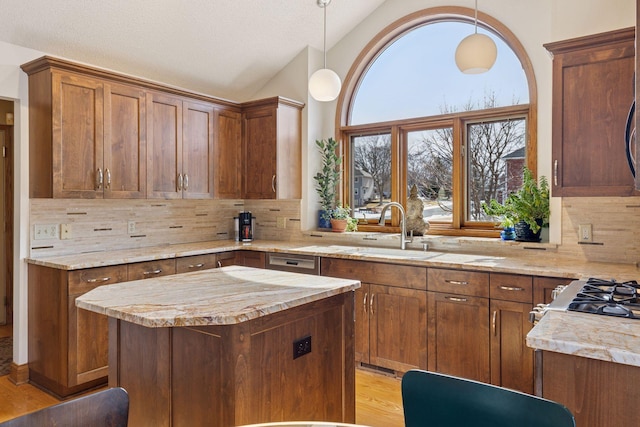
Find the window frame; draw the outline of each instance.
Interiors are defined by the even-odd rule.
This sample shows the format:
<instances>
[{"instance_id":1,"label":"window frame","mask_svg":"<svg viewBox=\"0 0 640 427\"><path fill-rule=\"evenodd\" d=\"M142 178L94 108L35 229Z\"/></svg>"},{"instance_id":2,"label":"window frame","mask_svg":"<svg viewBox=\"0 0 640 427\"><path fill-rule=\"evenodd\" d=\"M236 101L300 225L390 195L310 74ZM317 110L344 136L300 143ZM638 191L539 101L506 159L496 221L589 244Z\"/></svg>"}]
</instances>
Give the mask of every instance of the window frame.
<instances>
[{"instance_id":1,"label":"window frame","mask_svg":"<svg viewBox=\"0 0 640 427\"><path fill-rule=\"evenodd\" d=\"M450 7L445 6L425 9L406 16L389 25L374 37L360 53L347 74L337 103L336 118L336 138L340 143L344 161L343 176L340 196L343 203L351 205L352 154L351 149L351 137L387 132L391 134L392 171L391 176L392 200L406 205L407 191L405 183L407 176L406 153L406 131L434 128L443 123L453 123L454 143L452 185L459 190L454 192L454 214L451 223L447 226L437 223L431 225L430 234L496 237L498 233L493 222L465 222L465 210L460 208L466 203L467 184L463 184L467 176L467 166L461 151L464 144L467 123L519 116L526 120L526 166L537 176L537 98L535 77L531 63L522 45L517 38L506 26L483 12L478 12L478 25L500 37L512 50L522 64L529 90L529 103L511 106L459 112L440 115L367 124L349 125L350 115L358 88L364 76L380 54L391 44L409 32L421 26L444 21L474 22L475 10L462 7ZM392 210L391 221L384 227L377 226L377 221L360 222L357 227L361 231L376 231L399 232L399 212Z\"/></svg>"}]
</instances>

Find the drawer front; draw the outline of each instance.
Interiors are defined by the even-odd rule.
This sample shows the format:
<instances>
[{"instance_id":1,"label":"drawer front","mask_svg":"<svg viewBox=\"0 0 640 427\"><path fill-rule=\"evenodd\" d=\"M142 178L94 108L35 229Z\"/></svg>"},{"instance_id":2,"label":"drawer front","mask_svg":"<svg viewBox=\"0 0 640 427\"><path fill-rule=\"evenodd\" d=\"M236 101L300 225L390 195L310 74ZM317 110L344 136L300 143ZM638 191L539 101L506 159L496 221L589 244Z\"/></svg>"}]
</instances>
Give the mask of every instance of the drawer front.
<instances>
[{"instance_id":1,"label":"drawer front","mask_svg":"<svg viewBox=\"0 0 640 427\"><path fill-rule=\"evenodd\" d=\"M490 298L495 299L518 302L529 303L533 303L533 280L532 276L497 273L490 273Z\"/></svg>"},{"instance_id":2,"label":"drawer front","mask_svg":"<svg viewBox=\"0 0 640 427\"><path fill-rule=\"evenodd\" d=\"M68 275L68 295L78 295L83 294L99 286L114 283L123 282L127 280L127 265L118 265L116 266L102 267L79 270L70 271Z\"/></svg>"},{"instance_id":3,"label":"drawer front","mask_svg":"<svg viewBox=\"0 0 640 427\"><path fill-rule=\"evenodd\" d=\"M137 280L175 274L176 268L175 269L176 264L175 259L168 259L164 260L151 261L131 264L128 267L128 272L127 276L128 280Z\"/></svg>"},{"instance_id":4,"label":"drawer front","mask_svg":"<svg viewBox=\"0 0 640 427\"><path fill-rule=\"evenodd\" d=\"M217 258L216 254L204 254L206 255L201 255L177 258L176 261L176 273L183 273L203 270L217 268Z\"/></svg>"},{"instance_id":5,"label":"drawer front","mask_svg":"<svg viewBox=\"0 0 640 427\"><path fill-rule=\"evenodd\" d=\"M217 261L216 263L217 267L221 267L233 265L236 265L236 257L235 252L224 252L222 253L218 253L217 256Z\"/></svg>"},{"instance_id":6,"label":"drawer front","mask_svg":"<svg viewBox=\"0 0 640 427\"><path fill-rule=\"evenodd\" d=\"M454 270L445 269L429 268L427 286L428 290L432 291L462 295L466 295L489 298L489 273Z\"/></svg>"},{"instance_id":7,"label":"drawer front","mask_svg":"<svg viewBox=\"0 0 640 427\"><path fill-rule=\"evenodd\" d=\"M426 268L400 265L396 265L365 261L345 260L326 258L321 258L321 275L335 277L359 280L362 282L422 290L426 290L427 277Z\"/></svg>"}]
</instances>

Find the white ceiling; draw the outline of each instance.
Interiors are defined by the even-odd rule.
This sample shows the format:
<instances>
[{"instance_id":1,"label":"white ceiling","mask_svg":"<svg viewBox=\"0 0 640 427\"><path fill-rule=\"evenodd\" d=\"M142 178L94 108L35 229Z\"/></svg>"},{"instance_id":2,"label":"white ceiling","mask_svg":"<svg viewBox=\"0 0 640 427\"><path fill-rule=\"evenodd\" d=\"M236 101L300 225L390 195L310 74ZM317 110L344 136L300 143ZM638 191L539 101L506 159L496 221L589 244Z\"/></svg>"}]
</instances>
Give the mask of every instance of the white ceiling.
<instances>
[{"instance_id":1,"label":"white ceiling","mask_svg":"<svg viewBox=\"0 0 640 427\"><path fill-rule=\"evenodd\" d=\"M54 55L237 101L247 100L308 45L322 51L323 10L317 6L316 0L0 0L0 40ZM385 0L333 0L327 10L327 50L331 47L381 4Z\"/></svg>"}]
</instances>

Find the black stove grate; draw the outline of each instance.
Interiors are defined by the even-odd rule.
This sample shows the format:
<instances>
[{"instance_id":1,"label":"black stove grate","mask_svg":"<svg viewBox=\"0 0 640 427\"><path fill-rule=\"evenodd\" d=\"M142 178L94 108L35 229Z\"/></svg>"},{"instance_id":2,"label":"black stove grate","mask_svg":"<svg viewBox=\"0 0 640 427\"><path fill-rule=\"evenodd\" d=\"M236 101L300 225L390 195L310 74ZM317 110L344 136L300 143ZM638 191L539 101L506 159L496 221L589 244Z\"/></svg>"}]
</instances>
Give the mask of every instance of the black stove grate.
<instances>
[{"instance_id":1,"label":"black stove grate","mask_svg":"<svg viewBox=\"0 0 640 427\"><path fill-rule=\"evenodd\" d=\"M614 280L607 280L590 278L581 289L569 305L567 309L573 311L628 318L636 319L640 319L640 286L636 281L618 282Z\"/></svg>"}]
</instances>

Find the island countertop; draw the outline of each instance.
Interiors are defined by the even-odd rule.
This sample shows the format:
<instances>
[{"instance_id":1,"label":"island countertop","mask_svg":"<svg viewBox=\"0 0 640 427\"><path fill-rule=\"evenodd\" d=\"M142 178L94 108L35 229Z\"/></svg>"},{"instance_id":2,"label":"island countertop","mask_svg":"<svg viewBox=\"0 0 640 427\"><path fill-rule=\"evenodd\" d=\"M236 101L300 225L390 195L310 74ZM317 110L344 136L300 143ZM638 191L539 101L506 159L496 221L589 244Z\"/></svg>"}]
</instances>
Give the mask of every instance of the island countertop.
<instances>
[{"instance_id":1,"label":"island countertop","mask_svg":"<svg viewBox=\"0 0 640 427\"><path fill-rule=\"evenodd\" d=\"M605 361L640 367L640 321L633 319L627 319L618 317L597 315L586 313L554 311L549 310L540 321L528 334L526 340L528 346L532 348Z\"/></svg>"},{"instance_id":2,"label":"island countertop","mask_svg":"<svg viewBox=\"0 0 640 427\"><path fill-rule=\"evenodd\" d=\"M84 309L147 327L164 327L226 325L239 323L354 290L360 287L360 281L348 279L340 279L238 266L230 266L221 268L101 286L77 298L76 305Z\"/></svg>"}]
</instances>

